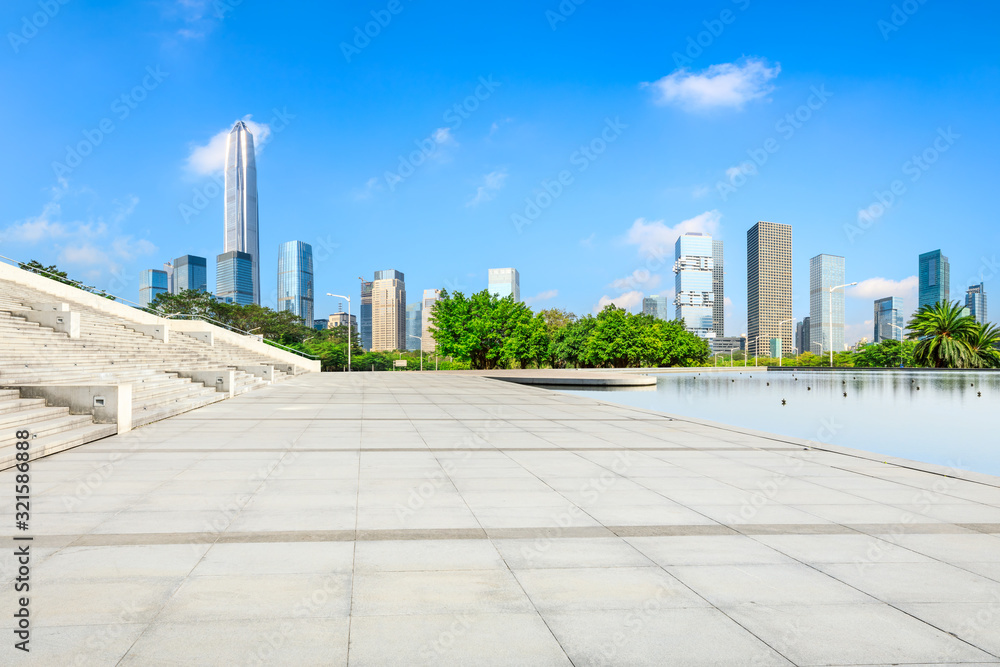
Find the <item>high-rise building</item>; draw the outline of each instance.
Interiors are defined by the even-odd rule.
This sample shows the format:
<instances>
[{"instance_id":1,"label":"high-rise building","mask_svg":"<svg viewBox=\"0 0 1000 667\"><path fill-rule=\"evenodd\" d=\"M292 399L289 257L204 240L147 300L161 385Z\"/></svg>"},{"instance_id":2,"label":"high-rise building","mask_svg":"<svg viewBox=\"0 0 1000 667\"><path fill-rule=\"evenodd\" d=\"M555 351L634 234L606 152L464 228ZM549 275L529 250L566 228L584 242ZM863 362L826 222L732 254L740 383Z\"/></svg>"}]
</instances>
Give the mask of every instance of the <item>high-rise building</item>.
<instances>
[{"instance_id":1,"label":"high-rise building","mask_svg":"<svg viewBox=\"0 0 1000 667\"><path fill-rule=\"evenodd\" d=\"M372 296L373 282L361 279L361 297L359 313L360 319L360 331L361 345L364 350L368 351L372 351L372 337L373 325L372 304L373 300Z\"/></svg>"},{"instance_id":2,"label":"high-rise building","mask_svg":"<svg viewBox=\"0 0 1000 667\"><path fill-rule=\"evenodd\" d=\"M352 335L358 333L357 317L352 313L348 318L348 314L344 312L338 312L329 316L328 320L325 321L327 329L334 329L338 327L347 327L349 322L351 327Z\"/></svg>"},{"instance_id":3,"label":"high-rise building","mask_svg":"<svg viewBox=\"0 0 1000 667\"><path fill-rule=\"evenodd\" d=\"M899 297L887 297L874 301L874 332L873 341L877 344L884 340L903 340L904 328L903 299Z\"/></svg>"},{"instance_id":4,"label":"high-rise building","mask_svg":"<svg viewBox=\"0 0 1000 667\"><path fill-rule=\"evenodd\" d=\"M313 324L313 328L320 331L328 329L328 321L324 319L314 319Z\"/></svg>"},{"instance_id":5,"label":"high-rise building","mask_svg":"<svg viewBox=\"0 0 1000 667\"><path fill-rule=\"evenodd\" d=\"M940 249L919 255L919 295L918 308L922 309L926 306L933 306L939 302L948 302L950 290L950 264L948 258L942 254Z\"/></svg>"},{"instance_id":6,"label":"high-rise building","mask_svg":"<svg viewBox=\"0 0 1000 667\"><path fill-rule=\"evenodd\" d=\"M406 349L409 351L420 351L422 343L422 335L423 323L422 310L423 306L422 301L407 303L406 310Z\"/></svg>"},{"instance_id":7,"label":"high-rise building","mask_svg":"<svg viewBox=\"0 0 1000 667\"><path fill-rule=\"evenodd\" d=\"M142 271L140 275L140 303L145 306L149 306L159 294L169 294L168 285L168 275L164 270L148 269Z\"/></svg>"},{"instance_id":8,"label":"high-rise building","mask_svg":"<svg viewBox=\"0 0 1000 667\"><path fill-rule=\"evenodd\" d=\"M965 300L965 306L969 309L970 315L974 317L979 324L985 324L988 322L987 315L987 299L984 283L968 287Z\"/></svg>"},{"instance_id":9,"label":"high-rise building","mask_svg":"<svg viewBox=\"0 0 1000 667\"><path fill-rule=\"evenodd\" d=\"M708 340L713 353L726 354L731 354L737 351L746 351L747 339L745 336L740 336L736 337L718 337Z\"/></svg>"},{"instance_id":10,"label":"high-rise building","mask_svg":"<svg viewBox=\"0 0 1000 667\"><path fill-rule=\"evenodd\" d=\"M771 338L782 337L784 348L792 348L792 327L780 326L781 322L792 318L792 226L785 224L760 221L747 231L748 313L748 354L756 354L759 342L762 352L766 350Z\"/></svg>"},{"instance_id":11,"label":"high-rise building","mask_svg":"<svg viewBox=\"0 0 1000 667\"><path fill-rule=\"evenodd\" d=\"M802 354L810 351L810 332L811 318L807 316L800 322L796 324L796 328L795 347L798 354Z\"/></svg>"},{"instance_id":12,"label":"high-rise building","mask_svg":"<svg viewBox=\"0 0 1000 667\"><path fill-rule=\"evenodd\" d=\"M260 304L258 210L257 177L253 136L245 122L239 120L228 135L225 174L225 231L224 256L234 251L248 254L251 259L251 303Z\"/></svg>"},{"instance_id":13,"label":"high-rise building","mask_svg":"<svg viewBox=\"0 0 1000 667\"><path fill-rule=\"evenodd\" d=\"M277 283L278 287L277 310L291 312L307 323L314 322L314 278L312 245L299 241L289 241L279 245Z\"/></svg>"},{"instance_id":14,"label":"high-rise building","mask_svg":"<svg viewBox=\"0 0 1000 667\"><path fill-rule=\"evenodd\" d=\"M430 329L432 325L430 319L433 313L434 304L440 299L440 290L436 289L424 290L423 295L421 342L422 349L426 352L436 352L436 341L433 336Z\"/></svg>"},{"instance_id":15,"label":"high-rise building","mask_svg":"<svg viewBox=\"0 0 1000 667\"><path fill-rule=\"evenodd\" d=\"M712 245L712 256L713 260L712 279L714 298L712 316L714 333L718 337L724 337L725 300L724 279L724 250L723 241L713 238Z\"/></svg>"},{"instance_id":16,"label":"high-rise building","mask_svg":"<svg viewBox=\"0 0 1000 667\"><path fill-rule=\"evenodd\" d=\"M512 295L515 302L520 302L519 278L519 274L517 270L513 268L502 268L500 269L489 269L489 292L496 295L500 298L504 298Z\"/></svg>"},{"instance_id":17,"label":"high-rise building","mask_svg":"<svg viewBox=\"0 0 1000 667\"><path fill-rule=\"evenodd\" d=\"M254 303L253 284L253 259L250 254L238 251L233 251L217 255L217 267L216 296L220 301L241 305L249 305Z\"/></svg>"},{"instance_id":18,"label":"high-rise building","mask_svg":"<svg viewBox=\"0 0 1000 667\"><path fill-rule=\"evenodd\" d=\"M372 289L372 351L381 351L406 350L406 299L404 273L394 270L376 271Z\"/></svg>"},{"instance_id":19,"label":"high-rise building","mask_svg":"<svg viewBox=\"0 0 1000 667\"><path fill-rule=\"evenodd\" d=\"M845 351L845 308L846 302L844 289L830 290L845 284L846 270L844 257L822 254L810 259L810 318L811 328L810 335L811 351L816 354Z\"/></svg>"},{"instance_id":20,"label":"high-rise building","mask_svg":"<svg viewBox=\"0 0 1000 667\"><path fill-rule=\"evenodd\" d=\"M207 291L207 262L205 258L191 255L186 255L175 260L174 265L173 293L178 294L186 290Z\"/></svg>"},{"instance_id":21,"label":"high-rise building","mask_svg":"<svg viewBox=\"0 0 1000 667\"><path fill-rule=\"evenodd\" d=\"M682 321L687 330L703 338L715 338L713 315L714 294L713 241L711 236L699 233L689 233L679 236L675 244L675 262L674 266L675 280L675 317Z\"/></svg>"},{"instance_id":22,"label":"high-rise building","mask_svg":"<svg viewBox=\"0 0 1000 667\"><path fill-rule=\"evenodd\" d=\"M671 309L668 297L656 295L651 295L643 298L643 314L650 315L659 319L670 320L672 308Z\"/></svg>"},{"instance_id":23,"label":"high-rise building","mask_svg":"<svg viewBox=\"0 0 1000 667\"><path fill-rule=\"evenodd\" d=\"M179 293L176 285L174 271L174 266L169 262L163 263L163 270L166 274L167 278L167 293L173 295L178 294Z\"/></svg>"}]
</instances>

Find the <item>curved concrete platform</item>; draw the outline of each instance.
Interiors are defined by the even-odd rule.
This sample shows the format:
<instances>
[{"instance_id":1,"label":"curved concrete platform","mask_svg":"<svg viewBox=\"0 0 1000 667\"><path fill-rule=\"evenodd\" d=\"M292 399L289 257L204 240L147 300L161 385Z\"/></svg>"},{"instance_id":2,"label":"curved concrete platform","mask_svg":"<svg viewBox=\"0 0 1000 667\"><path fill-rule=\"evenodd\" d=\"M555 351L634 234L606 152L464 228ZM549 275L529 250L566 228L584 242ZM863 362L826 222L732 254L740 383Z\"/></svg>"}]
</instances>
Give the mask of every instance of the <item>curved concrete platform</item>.
<instances>
[{"instance_id":1,"label":"curved concrete platform","mask_svg":"<svg viewBox=\"0 0 1000 667\"><path fill-rule=\"evenodd\" d=\"M615 371L583 370L528 369L524 370L464 371L455 373L466 375L474 375L524 385L573 387L637 387L656 386L657 378L646 375L620 373Z\"/></svg>"}]
</instances>

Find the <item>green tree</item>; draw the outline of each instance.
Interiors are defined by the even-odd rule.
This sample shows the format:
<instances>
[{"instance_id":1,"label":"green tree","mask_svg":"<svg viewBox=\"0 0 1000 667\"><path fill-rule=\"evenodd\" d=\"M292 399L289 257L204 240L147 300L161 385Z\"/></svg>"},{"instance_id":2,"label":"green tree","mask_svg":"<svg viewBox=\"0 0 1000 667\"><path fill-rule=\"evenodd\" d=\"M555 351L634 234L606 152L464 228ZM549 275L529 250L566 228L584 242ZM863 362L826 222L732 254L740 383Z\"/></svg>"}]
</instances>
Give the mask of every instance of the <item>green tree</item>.
<instances>
[{"instance_id":1,"label":"green tree","mask_svg":"<svg viewBox=\"0 0 1000 667\"><path fill-rule=\"evenodd\" d=\"M1000 368L1000 328L993 324L977 324L967 339L970 353L969 363L970 367L979 368Z\"/></svg>"},{"instance_id":2,"label":"green tree","mask_svg":"<svg viewBox=\"0 0 1000 667\"><path fill-rule=\"evenodd\" d=\"M918 364L940 368L963 368L975 363L969 342L976 336L977 325L973 316L965 314L963 307L956 302L940 302L932 306L924 306L918 311L907 325L909 339L918 341L914 351L914 359Z\"/></svg>"},{"instance_id":3,"label":"green tree","mask_svg":"<svg viewBox=\"0 0 1000 667\"><path fill-rule=\"evenodd\" d=\"M893 339L888 339L875 344L865 345L853 355L853 363L854 367L875 368L888 368L904 366L911 368L914 364L913 356L916 345L912 340L900 341Z\"/></svg>"},{"instance_id":4,"label":"green tree","mask_svg":"<svg viewBox=\"0 0 1000 667\"><path fill-rule=\"evenodd\" d=\"M78 281L69 278L67 273L58 269L56 265L52 265L46 266L36 260L31 260L26 263L18 263L19 268L37 274L55 281L64 284L78 288L82 290L108 299L115 300L115 296L109 294L105 291L92 286L88 286Z\"/></svg>"}]
</instances>

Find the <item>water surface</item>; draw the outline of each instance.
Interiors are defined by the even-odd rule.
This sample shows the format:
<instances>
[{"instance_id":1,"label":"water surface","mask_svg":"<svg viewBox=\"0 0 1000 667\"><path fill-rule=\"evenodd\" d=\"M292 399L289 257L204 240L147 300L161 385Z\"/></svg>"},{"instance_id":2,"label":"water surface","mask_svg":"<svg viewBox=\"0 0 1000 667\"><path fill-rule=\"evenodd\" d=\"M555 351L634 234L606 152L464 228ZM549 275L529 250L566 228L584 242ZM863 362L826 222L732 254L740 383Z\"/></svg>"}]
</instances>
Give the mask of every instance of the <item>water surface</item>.
<instances>
[{"instance_id":1,"label":"water surface","mask_svg":"<svg viewBox=\"0 0 1000 667\"><path fill-rule=\"evenodd\" d=\"M750 369L721 373L659 374L656 390L574 390L565 392L615 403L719 422L743 427L1000 476L1000 373L911 371L772 372Z\"/></svg>"}]
</instances>

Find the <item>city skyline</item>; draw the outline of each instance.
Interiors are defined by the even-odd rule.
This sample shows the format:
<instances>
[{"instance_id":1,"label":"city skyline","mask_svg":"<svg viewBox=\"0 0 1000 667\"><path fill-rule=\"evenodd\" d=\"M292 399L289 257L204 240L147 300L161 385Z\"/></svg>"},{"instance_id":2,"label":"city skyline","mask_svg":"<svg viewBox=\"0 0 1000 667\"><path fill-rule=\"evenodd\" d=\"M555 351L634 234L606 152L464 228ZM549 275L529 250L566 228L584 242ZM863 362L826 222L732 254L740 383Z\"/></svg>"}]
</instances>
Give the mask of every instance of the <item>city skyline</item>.
<instances>
[{"instance_id":1,"label":"city skyline","mask_svg":"<svg viewBox=\"0 0 1000 667\"><path fill-rule=\"evenodd\" d=\"M669 261L660 260L684 231L702 231L727 243L725 333L747 333L744 230L760 218L795 224L797 252L791 267L795 285L808 285L808 258L822 252L847 257L860 284L847 292L847 343L872 334L872 300L891 295L903 297L908 317L916 308L917 254L941 246L952 262L952 300L964 302L966 286L993 281L998 234L988 193L998 138L994 130L999 78L988 43L956 37L972 14L926 4L900 30L884 35L877 26L890 9L855 2L833 21L821 7L804 7L798 20L817 27L807 48L778 7L753 5L689 55L688 47L716 17L704 7L647 8L650 20L636 24L631 13L589 3L554 29L537 6L514 1L482 22L482 43L460 61L445 55L462 48L458 19L444 6L409 8L368 48L348 61L337 48L319 48L310 42L316 27L245 2L221 19L199 2L117 5L100 16L62 14L0 66L0 71L26 102L4 111L16 132L9 137L0 194L7 205L0 226L3 255L57 265L75 278L137 301L140 271L189 253L215 260L225 204L225 141L239 120L252 134L259 173L260 301L276 308L277 246L292 236L314 245L318 313L336 310L326 291L356 294L352 281L380 266L399 266L416 287L478 292L491 266L516 266L523 274L522 299L536 309L556 306L584 316L610 301L637 311L646 295L672 295ZM370 18L367 8L317 8L317 20L337 44ZM1 11L7 26L15 26L38 5L14 1ZM593 54L564 58L610 33L613 59ZM941 220L959 219L977 243L958 243ZM807 289L793 293L793 313L801 319L810 309ZM438 46L416 62L406 56L430 38ZM513 38L535 52L531 59L503 47ZM373 229L398 236L398 243L372 243ZM987 6L975 19L994 24L998 10ZM88 67L65 68L82 50ZM238 66L206 70L204 62L237 62ZM589 143L611 137L598 154ZM515 228L514 213L531 222Z\"/></svg>"}]
</instances>

